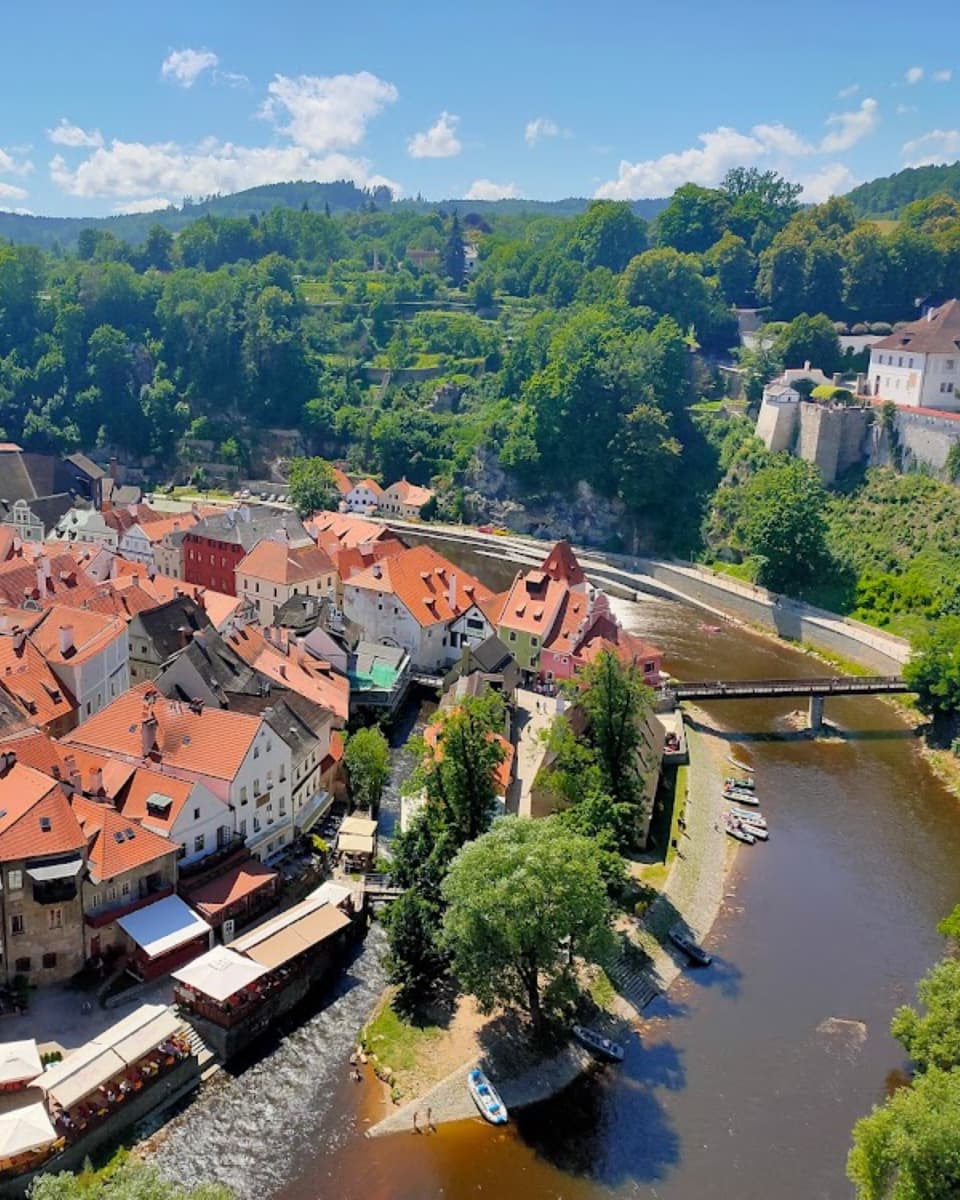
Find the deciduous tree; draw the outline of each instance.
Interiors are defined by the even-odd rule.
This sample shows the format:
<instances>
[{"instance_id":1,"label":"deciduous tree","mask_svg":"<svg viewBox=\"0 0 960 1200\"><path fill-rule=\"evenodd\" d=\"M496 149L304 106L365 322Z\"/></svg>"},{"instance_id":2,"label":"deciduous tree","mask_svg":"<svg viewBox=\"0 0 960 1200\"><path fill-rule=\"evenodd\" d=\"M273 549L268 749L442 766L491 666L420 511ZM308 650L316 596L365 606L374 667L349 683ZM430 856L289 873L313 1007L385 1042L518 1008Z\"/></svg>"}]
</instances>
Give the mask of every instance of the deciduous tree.
<instances>
[{"instance_id":1,"label":"deciduous tree","mask_svg":"<svg viewBox=\"0 0 960 1200\"><path fill-rule=\"evenodd\" d=\"M390 776L389 745L381 730L374 725L357 731L348 737L344 757L348 773L351 797L356 805L370 809L374 814L378 811L383 791Z\"/></svg>"},{"instance_id":2,"label":"deciduous tree","mask_svg":"<svg viewBox=\"0 0 960 1200\"><path fill-rule=\"evenodd\" d=\"M338 497L335 475L331 466L321 457L295 458L290 461L288 478L290 499L301 517L305 517L317 511L334 507Z\"/></svg>"}]
</instances>

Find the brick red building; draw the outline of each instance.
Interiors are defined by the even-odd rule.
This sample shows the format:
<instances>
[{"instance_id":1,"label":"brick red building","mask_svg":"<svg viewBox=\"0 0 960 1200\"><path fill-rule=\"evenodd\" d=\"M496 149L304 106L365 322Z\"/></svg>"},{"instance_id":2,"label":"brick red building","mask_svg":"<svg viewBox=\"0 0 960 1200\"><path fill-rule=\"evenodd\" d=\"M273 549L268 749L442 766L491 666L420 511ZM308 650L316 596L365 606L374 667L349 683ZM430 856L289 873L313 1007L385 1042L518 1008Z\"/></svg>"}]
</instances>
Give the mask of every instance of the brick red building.
<instances>
[{"instance_id":1,"label":"brick red building","mask_svg":"<svg viewBox=\"0 0 960 1200\"><path fill-rule=\"evenodd\" d=\"M183 545L183 573L186 581L232 596L236 595L235 568L262 538L273 536L286 528L291 543L310 542L310 536L292 513L280 513L277 509L242 506L203 519L185 534Z\"/></svg>"}]
</instances>

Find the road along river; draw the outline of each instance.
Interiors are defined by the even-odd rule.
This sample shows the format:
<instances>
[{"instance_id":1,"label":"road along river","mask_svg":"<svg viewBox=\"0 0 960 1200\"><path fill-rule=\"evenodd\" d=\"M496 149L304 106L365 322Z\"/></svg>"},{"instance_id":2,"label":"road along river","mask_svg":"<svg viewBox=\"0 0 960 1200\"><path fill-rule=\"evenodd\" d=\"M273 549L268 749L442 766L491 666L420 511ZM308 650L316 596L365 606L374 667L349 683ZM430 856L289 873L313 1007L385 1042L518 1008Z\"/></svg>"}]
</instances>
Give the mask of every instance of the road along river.
<instances>
[{"instance_id":1,"label":"road along river","mask_svg":"<svg viewBox=\"0 0 960 1200\"><path fill-rule=\"evenodd\" d=\"M581 1080L560 1097L522 1114L502 1133L476 1120L442 1128L436 1135L363 1139L370 1097L347 1078L346 1056L382 979L380 931L375 931L333 1003L237 1080L228 1080L182 1115L159 1151L159 1163L183 1180L223 1179L246 1200L453 1200L494 1195L499 1200L596 1200L611 1196L654 1196L668 1200L813 1200L851 1197L843 1168L852 1124L885 1090L904 1063L887 1029L895 1005L913 998L915 982L941 951L934 924L960 897L960 805L927 770L912 735L882 701L856 698L829 701L827 715L846 736L815 743L793 733L787 712L797 701L746 701L704 705L709 729L729 737L737 755L753 764L771 832L769 844L741 849L727 885L727 900L708 942L716 957L712 969L688 974L649 1008L642 1038L632 1039L625 1066ZM667 669L681 678L782 677L822 674L822 663L733 625L709 634L697 609L653 599L614 605L629 628L664 647ZM472 558L462 564L489 579L490 561Z\"/></svg>"}]
</instances>

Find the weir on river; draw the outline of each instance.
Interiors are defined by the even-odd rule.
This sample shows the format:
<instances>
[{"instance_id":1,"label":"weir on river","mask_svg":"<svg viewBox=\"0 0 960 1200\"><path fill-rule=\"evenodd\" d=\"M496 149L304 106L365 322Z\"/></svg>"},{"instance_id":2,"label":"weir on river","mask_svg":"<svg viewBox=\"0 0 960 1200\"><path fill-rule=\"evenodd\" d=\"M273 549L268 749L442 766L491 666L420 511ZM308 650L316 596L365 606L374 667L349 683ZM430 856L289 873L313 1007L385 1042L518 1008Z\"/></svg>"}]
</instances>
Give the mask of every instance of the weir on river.
<instances>
[{"instance_id":1,"label":"weir on river","mask_svg":"<svg viewBox=\"0 0 960 1200\"><path fill-rule=\"evenodd\" d=\"M904 1067L902 1051L888 1034L890 1017L942 949L934 925L960 898L960 805L927 770L911 733L888 706L874 698L846 697L830 701L841 736L814 743L795 731L790 699L704 701L694 717L705 733L724 736L727 748L753 766L772 834L768 844L740 852L727 886L727 903L707 943L716 958L713 968L691 973L649 1007L642 1037L629 1039L625 1064L582 1080L556 1100L522 1113L502 1132L473 1121L443 1128L434 1136L363 1140L365 1089L348 1081L346 1056L384 978L377 961L383 934L376 928L331 1005L235 1081L226 1081L180 1117L159 1153L160 1165L185 1181L224 1179L246 1200L461 1200L482 1194L502 1200L596 1200L611 1196L655 1196L660 1200L816 1200L852 1197L843 1169L852 1126ZM819 665L793 649L733 627L713 636L702 630L697 612L667 600L613 603L627 627L665 649L667 670L681 678L812 678ZM497 586L489 560L464 555L461 564Z\"/></svg>"}]
</instances>

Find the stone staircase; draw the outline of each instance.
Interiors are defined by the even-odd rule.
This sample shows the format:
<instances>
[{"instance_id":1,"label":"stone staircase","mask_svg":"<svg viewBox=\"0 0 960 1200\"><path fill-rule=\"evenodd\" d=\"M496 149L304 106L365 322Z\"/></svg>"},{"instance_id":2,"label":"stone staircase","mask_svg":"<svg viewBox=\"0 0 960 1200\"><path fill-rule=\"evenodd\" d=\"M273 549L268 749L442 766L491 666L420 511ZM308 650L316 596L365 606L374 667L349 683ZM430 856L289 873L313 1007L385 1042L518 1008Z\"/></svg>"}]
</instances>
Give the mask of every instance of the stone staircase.
<instances>
[{"instance_id":1,"label":"stone staircase","mask_svg":"<svg viewBox=\"0 0 960 1200\"><path fill-rule=\"evenodd\" d=\"M636 957L622 951L606 968L606 972L621 997L640 1014L650 1002L660 994L658 988L651 981L648 970L640 965Z\"/></svg>"},{"instance_id":2,"label":"stone staircase","mask_svg":"<svg viewBox=\"0 0 960 1200\"><path fill-rule=\"evenodd\" d=\"M216 1055L196 1029L192 1025L186 1024L186 1038L192 1052L197 1058L202 1076L216 1063Z\"/></svg>"}]
</instances>

